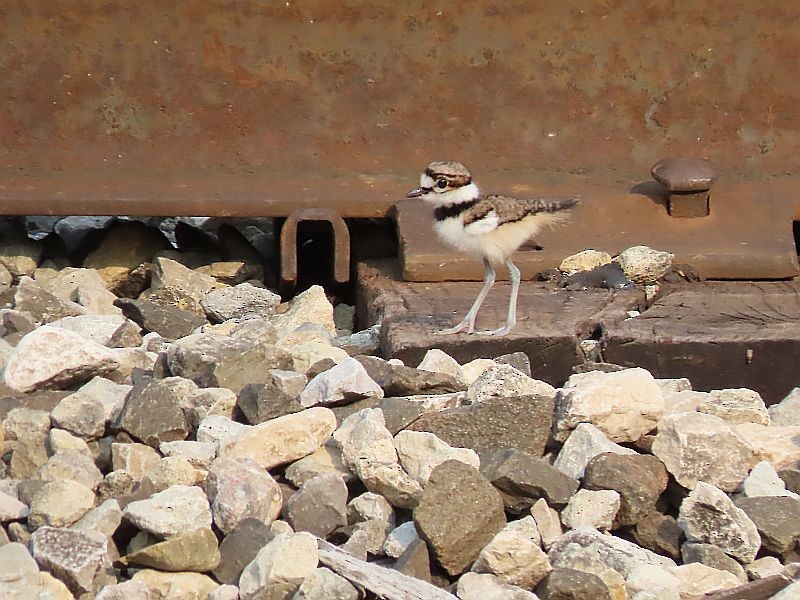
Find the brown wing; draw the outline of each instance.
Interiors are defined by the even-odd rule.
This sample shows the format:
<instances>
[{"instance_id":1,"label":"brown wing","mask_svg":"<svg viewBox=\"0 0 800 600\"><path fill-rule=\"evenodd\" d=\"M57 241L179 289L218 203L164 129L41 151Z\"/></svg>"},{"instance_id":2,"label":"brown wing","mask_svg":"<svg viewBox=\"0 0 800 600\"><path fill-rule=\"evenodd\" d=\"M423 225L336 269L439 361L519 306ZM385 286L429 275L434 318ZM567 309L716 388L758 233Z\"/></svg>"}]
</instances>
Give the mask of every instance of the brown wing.
<instances>
[{"instance_id":1,"label":"brown wing","mask_svg":"<svg viewBox=\"0 0 800 600\"><path fill-rule=\"evenodd\" d=\"M472 206L463 213L463 224L466 226L486 218L492 211L496 211L496 207L489 197L485 197L480 199Z\"/></svg>"},{"instance_id":2,"label":"brown wing","mask_svg":"<svg viewBox=\"0 0 800 600\"><path fill-rule=\"evenodd\" d=\"M499 224L518 221L529 215L540 213L552 213L567 210L578 204L578 200L570 197L560 197L556 196L528 199L520 199L498 195L489 195L481 202L487 202L493 207L499 218Z\"/></svg>"}]
</instances>

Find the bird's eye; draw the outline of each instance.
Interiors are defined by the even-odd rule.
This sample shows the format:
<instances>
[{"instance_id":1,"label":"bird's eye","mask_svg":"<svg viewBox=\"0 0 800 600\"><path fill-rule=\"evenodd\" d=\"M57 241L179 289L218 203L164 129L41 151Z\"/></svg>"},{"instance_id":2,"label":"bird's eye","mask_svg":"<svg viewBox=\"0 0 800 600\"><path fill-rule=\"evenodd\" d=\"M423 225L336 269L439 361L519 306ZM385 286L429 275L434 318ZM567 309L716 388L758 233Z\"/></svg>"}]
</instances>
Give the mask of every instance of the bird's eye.
<instances>
[{"instance_id":1,"label":"bird's eye","mask_svg":"<svg viewBox=\"0 0 800 600\"><path fill-rule=\"evenodd\" d=\"M444 179L439 179L436 184L437 184L438 188L443 189L447 187L447 181Z\"/></svg>"}]
</instances>

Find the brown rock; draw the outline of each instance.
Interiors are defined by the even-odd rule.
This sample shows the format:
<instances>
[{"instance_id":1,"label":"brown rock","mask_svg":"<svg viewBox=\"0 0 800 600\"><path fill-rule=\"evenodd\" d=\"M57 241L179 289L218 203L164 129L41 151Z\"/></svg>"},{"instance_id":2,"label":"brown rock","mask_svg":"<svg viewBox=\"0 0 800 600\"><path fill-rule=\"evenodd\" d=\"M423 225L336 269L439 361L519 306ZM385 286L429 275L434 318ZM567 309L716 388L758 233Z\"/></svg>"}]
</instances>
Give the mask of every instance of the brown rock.
<instances>
[{"instance_id":1,"label":"brown rock","mask_svg":"<svg viewBox=\"0 0 800 600\"><path fill-rule=\"evenodd\" d=\"M681 545L684 539L684 535L674 517L654 511L649 513L640 519L633 530L633 536L637 543L644 548L676 560L681 558Z\"/></svg>"}]
</instances>

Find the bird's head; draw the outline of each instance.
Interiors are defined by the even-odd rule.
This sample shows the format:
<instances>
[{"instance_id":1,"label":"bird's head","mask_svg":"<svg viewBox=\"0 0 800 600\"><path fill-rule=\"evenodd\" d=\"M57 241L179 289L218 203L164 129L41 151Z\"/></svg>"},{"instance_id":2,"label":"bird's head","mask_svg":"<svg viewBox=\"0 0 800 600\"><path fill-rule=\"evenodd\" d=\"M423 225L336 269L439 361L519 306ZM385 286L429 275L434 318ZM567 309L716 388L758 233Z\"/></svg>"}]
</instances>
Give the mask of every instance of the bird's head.
<instances>
[{"instance_id":1,"label":"bird's head","mask_svg":"<svg viewBox=\"0 0 800 600\"><path fill-rule=\"evenodd\" d=\"M453 161L438 161L429 164L420 176L420 187L410 191L406 194L406 198L419 198L436 205L448 205L473 200L480 195L480 191L472 179L470 172L462 163Z\"/></svg>"}]
</instances>

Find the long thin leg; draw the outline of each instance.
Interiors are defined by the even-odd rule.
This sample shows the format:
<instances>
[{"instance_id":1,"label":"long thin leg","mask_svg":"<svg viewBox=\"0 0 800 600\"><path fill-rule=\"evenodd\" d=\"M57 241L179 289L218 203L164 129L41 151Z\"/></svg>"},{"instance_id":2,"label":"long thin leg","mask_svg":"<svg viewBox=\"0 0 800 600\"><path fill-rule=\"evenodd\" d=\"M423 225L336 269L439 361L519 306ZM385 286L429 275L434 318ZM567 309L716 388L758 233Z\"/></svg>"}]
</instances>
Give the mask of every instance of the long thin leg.
<instances>
[{"instance_id":1,"label":"long thin leg","mask_svg":"<svg viewBox=\"0 0 800 600\"><path fill-rule=\"evenodd\" d=\"M505 259L505 265L508 270L511 287L509 304L506 324L500 328L492 331L480 332L489 335L501 336L505 335L513 329L516 323L516 308L520 283L520 270L512 263L510 259Z\"/></svg>"},{"instance_id":2,"label":"long thin leg","mask_svg":"<svg viewBox=\"0 0 800 600\"><path fill-rule=\"evenodd\" d=\"M435 332L441 335L458 333L466 330L467 333L473 333L476 319L478 312L488 293L495 281L496 275L495 271L488 259L484 258L485 275L482 287L474 303L464 318L460 323L453 327Z\"/></svg>"}]
</instances>

